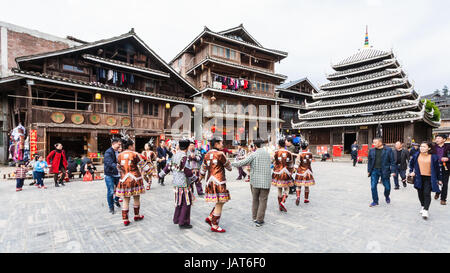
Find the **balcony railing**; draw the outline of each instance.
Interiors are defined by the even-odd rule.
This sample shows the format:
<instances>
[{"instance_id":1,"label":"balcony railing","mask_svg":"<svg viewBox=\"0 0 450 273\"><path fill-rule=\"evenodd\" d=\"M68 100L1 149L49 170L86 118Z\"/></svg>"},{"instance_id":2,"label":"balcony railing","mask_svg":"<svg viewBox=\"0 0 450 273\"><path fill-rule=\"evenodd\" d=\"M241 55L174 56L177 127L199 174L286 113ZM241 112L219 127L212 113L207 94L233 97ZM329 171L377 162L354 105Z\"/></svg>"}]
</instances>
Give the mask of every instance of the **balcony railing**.
<instances>
[{"instance_id":1,"label":"balcony railing","mask_svg":"<svg viewBox=\"0 0 450 273\"><path fill-rule=\"evenodd\" d=\"M274 92L277 85L261 81L257 81L249 80L242 78L235 77L213 73L211 73L211 81L207 82L206 87L210 88L219 89L225 91L231 91L240 92L244 94L252 94L262 96L274 97ZM238 82L236 85L236 80Z\"/></svg>"}]
</instances>

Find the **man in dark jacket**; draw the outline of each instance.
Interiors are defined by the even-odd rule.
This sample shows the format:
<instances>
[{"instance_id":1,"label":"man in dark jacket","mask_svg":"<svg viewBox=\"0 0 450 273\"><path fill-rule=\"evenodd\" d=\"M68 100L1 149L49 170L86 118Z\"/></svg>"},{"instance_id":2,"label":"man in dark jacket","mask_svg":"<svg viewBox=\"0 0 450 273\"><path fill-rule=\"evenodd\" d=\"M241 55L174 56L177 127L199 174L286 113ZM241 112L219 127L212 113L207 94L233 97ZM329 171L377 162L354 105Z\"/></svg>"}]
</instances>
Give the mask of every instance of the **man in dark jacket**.
<instances>
[{"instance_id":1,"label":"man in dark jacket","mask_svg":"<svg viewBox=\"0 0 450 273\"><path fill-rule=\"evenodd\" d=\"M77 164L73 158L69 156L68 161L68 167L67 169L69 178L73 179L72 178L74 177L73 173L76 172L77 172L78 165Z\"/></svg>"},{"instance_id":2,"label":"man in dark jacket","mask_svg":"<svg viewBox=\"0 0 450 273\"><path fill-rule=\"evenodd\" d=\"M439 182L442 186L441 193L436 193L434 198L437 200L441 196L441 205L446 205L447 194L448 192L449 171L450 165L449 159L450 155L450 144L445 143L447 139L447 135L442 134L438 134L435 138L435 144L432 148L432 153L437 155L439 160L442 176L442 181Z\"/></svg>"},{"instance_id":3,"label":"man in dark jacket","mask_svg":"<svg viewBox=\"0 0 450 273\"><path fill-rule=\"evenodd\" d=\"M121 144L120 139L114 138L111 142L111 147L105 152L104 157L104 169L105 181L107 188L107 200L109 208L110 213L114 214L114 202L118 208L120 207L119 198L117 197L113 198L115 190L120 178L120 175L117 167L118 165L116 154Z\"/></svg>"},{"instance_id":4,"label":"man in dark jacket","mask_svg":"<svg viewBox=\"0 0 450 273\"><path fill-rule=\"evenodd\" d=\"M394 155L392 149L388 147L383 145L381 138L376 138L372 141L375 148L370 149L368 157L368 175L371 179L371 188L373 201L370 205L370 207L378 206L378 196L377 187L380 176L385 189L384 193L386 201L389 205L391 199L389 198L391 185L390 184L390 178L391 172L394 177L396 168L394 159Z\"/></svg>"},{"instance_id":5,"label":"man in dark jacket","mask_svg":"<svg viewBox=\"0 0 450 273\"><path fill-rule=\"evenodd\" d=\"M353 166L355 167L357 162L359 146L357 145L357 141L355 140L353 144L351 146L351 157L353 161Z\"/></svg>"},{"instance_id":6,"label":"man in dark jacket","mask_svg":"<svg viewBox=\"0 0 450 273\"><path fill-rule=\"evenodd\" d=\"M405 188L407 186L406 181L406 171L407 169L410 156L408 150L404 149L402 143L399 141L395 143L394 160L396 167L394 179L395 187L394 189L397 190L399 189L399 176L401 177L403 185Z\"/></svg>"},{"instance_id":7,"label":"man in dark jacket","mask_svg":"<svg viewBox=\"0 0 450 273\"><path fill-rule=\"evenodd\" d=\"M171 151L166 148L164 140L162 140L160 141L160 145L157 149L157 170L159 174L165 167L167 162L167 156L169 156L171 158L173 155ZM159 182L163 187L164 185L164 176L163 178L159 178L158 184Z\"/></svg>"}]
</instances>

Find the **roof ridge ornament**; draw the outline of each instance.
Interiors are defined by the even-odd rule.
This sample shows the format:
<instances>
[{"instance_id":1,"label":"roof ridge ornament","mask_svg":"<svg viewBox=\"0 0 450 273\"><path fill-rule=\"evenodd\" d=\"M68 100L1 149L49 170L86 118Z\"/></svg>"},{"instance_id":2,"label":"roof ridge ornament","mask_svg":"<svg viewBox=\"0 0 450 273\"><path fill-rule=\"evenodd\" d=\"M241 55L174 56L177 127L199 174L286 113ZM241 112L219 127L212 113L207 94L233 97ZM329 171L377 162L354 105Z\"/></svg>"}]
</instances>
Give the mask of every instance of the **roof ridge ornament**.
<instances>
[{"instance_id":1,"label":"roof ridge ornament","mask_svg":"<svg viewBox=\"0 0 450 273\"><path fill-rule=\"evenodd\" d=\"M368 29L368 25L366 25L366 32L365 37L364 48L370 48L369 44Z\"/></svg>"}]
</instances>

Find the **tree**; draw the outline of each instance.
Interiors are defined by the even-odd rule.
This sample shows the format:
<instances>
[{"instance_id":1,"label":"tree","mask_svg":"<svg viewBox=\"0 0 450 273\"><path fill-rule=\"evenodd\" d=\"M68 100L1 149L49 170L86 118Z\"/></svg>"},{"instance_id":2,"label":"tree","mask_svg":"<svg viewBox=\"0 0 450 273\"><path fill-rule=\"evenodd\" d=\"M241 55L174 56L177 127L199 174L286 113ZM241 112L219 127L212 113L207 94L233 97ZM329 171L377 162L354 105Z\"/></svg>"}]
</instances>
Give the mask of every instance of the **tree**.
<instances>
[{"instance_id":1,"label":"tree","mask_svg":"<svg viewBox=\"0 0 450 273\"><path fill-rule=\"evenodd\" d=\"M421 102L425 104L425 110L430 113L434 110L432 120L437 122L440 121L441 113L438 107L438 106L435 105L435 103L429 100L422 99Z\"/></svg>"},{"instance_id":2,"label":"tree","mask_svg":"<svg viewBox=\"0 0 450 273\"><path fill-rule=\"evenodd\" d=\"M447 85L444 85L444 88L442 89L444 96L448 96L448 89Z\"/></svg>"}]
</instances>

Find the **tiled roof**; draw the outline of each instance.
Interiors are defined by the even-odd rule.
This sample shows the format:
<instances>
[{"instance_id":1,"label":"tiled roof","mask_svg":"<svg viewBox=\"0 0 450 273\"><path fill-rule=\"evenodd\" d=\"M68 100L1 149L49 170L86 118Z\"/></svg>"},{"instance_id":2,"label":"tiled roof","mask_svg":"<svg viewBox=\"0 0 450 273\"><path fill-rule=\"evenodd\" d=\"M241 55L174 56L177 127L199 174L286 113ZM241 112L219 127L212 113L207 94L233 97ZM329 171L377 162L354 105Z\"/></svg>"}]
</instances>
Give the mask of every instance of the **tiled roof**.
<instances>
[{"instance_id":1,"label":"tiled roof","mask_svg":"<svg viewBox=\"0 0 450 273\"><path fill-rule=\"evenodd\" d=\"M197 68L203 64L207 63L205 62L210 62L222 64L228 66L258 73L268 76L274 77L280 79L287 79L287 76L279 74L269 72L264 70L246 66L226 61L218 58L207 56L205 56L207 57L186 72L186 74L189 74Z\"/></svg>"},{"instance_id":2,"label":"tiled roof","mask_svg":"<svg viewBox=\"0 0 450 273\"><path fill-rule=\"evenodd\" d=\"M165 77L170 77L170 74L159 70L152 69L145 67L139 66L116 60L101 57L88 54L82 54L83 58L94 61L98 62L105 63L112 65L116 65L127 68L131 70L144 72L149 73L153 75L157 75Z\"/></svg>"},{"instance_id":3,"label":"tiled roof","mask_svg":"<svg viewBox=\"0 0 450 273\"><path fill-rule=\"evenodd\" d=\"M388 52L371 48L363 48L358 51L358 52L347 58L339 62L332 66L334 68L343 68L352 65L382 58L392 55L392 52Z\"/></svg>"},{"instance_id":4,"label":"tiled roof","mask_svg":"<svg viewBox=\"0 0 450 273\"><path fill-rule=\"evenodd\" d=\"M395 99L399 98L413 96L415 100L418 96L412 88L408 89L392 89L380 92L362 95L348 97L340 99L336 99L322 100L311 103L306 103L307 109L325 108L332 107L341 107L341 106L358 104L383 100L391 99Z\"/></svg>"},{"instance_id":5,"label":"tiled roof","mask_svg":"<svg viewBox=\"0 0 450 273\"><path fill-rule=\"evenodd\" d=\"M230 37L229 35L231 34L228 34L233 32L240 31L241 31L245 33L252 42L254 44L258 46L262 47L262 46L255 38L250 35L248 31L244 28L243 24L241 24L238 26L233 28L218 32L216 33ZM242 39L241 41L243 41Z\"/></svg>"},{"instance_id":6,"label":"tiled roof","mask_svg":"<svg viewBox=\"0 0 450 273\"><path fill-rule=\"evenodd\" d=\"M402 86L408 83L407 79L395 78L390 80L372 83L358 86L344 89L335 90L331 91L321 92L317 94L313 94L313 98L316 99L332 97L337 97L344 96L372 91L376 90L389 88Z\"/></svg>"},{"instance_id":7,"label":"tiled roof","mask_svg":"<svg viewBox=\"0 0 450 273\"><path fill-rule=\"evenodd\" d=\"M317 91L319 91L317 87L312 84L307 77L305 77L294 81L292 81L278 85L276 88L277 89L288 89L297 84L301 82L306 81Z\"/></svg>"},{"instance_id":8,"label":"tiled roof","mask_svg":"<svg viewBox=\"0 0 450 273\"><path fill-rule=\"evenodd\" d=\"M334 73L327 75L327 79L332 80L330 79L343 77L351 75L364 73L373 70L379 69L385 67L387 67L396 63L396 59L394 57L393 59L389 59L367 65L362 66L355 68L349 69L342 71L338 71Z\"/></svg>"},{"instance_id":9,"label":"tiled roof","mask_svg":"<svg viewBox=\"0 0 450 273\"><path fill-rule=\"evenodd\" d=\"M319 128L334 127L351 126L366 125L382 123L403 122L405 121L418 120L423 118L423 115L419 112L401 111L403 112L397 112L386 114L380 114L367 116L363 116L343 118L338 118L330 119L315 121L305 121L293 124L293 129L300 129Z\"/></svg>"},{"instance_id":10,"label":"tiled roof","mask_svg":"<svg viewBox=\"0 0 450 273\"><path fill-rule=\"evenodd\" d=\"M288 99L273 97L275 96L266 96L249 93L247 93L239 91L229 90L230 89L225 90L208 87L206 88L205 88L199 92L191 96L192 97L200 95L208 91L224 94L230 95L234 95L251 98L268 100L273 101L284 102L288 102L289 100Z\"/></svg>"},{"instance_id":11,"label":"tiled roof","mask_svg":"<svg viewBox=\"0 0 450 273\"><path fill-rule=\"evenodd\" d=\"M20 70L16 68L11 69L15 75L21 76L25 78L30 78L38 80L49 81L54 83L74 86L97 90L108 91L115 93L127 94L128 95L133 95L146 98L167 101L171 101L183 103L193 104L193 100L185 98L154 93L151 93L143 91L117 87L104 84L97 82L87 82L68 78L59 76L36 72Z\"/></svg>"},{"instance_id":12,"label":"tiled roof","mask_svg":"<svg viewBox=\"0 0 450 273\"><path fill-rule=\"evenodd\" d=\"M401 109L409 109L413 108L418 107L420 103L419 100L408 100L404 99L402 100L392 101L388 101L380 103L363 105L364 106L355 106L345 107L328 110L329 109L323 110L312 111L303 114L299 114L299 119L302 120L318 119L322 119L339 116L345 116L367 114L372 113L392 111L397 111Z\"/></svg>"},{"instance_id":13,"label":"tiled roof","mask_svg":"<svg viewBox=\"0 0 450 273\"><path fill-rule=\"evenodd\" d=\"M321 89L328 89L337 88L343 86L347 86L354 85L366 82L392 77L398 75L402 73L402 70L398 68L399 69L388 69L378 72L363 75L346 79L339 80L333 81L330 82L321 86Z\"/></svg>"}]
</instances>

